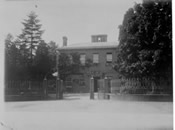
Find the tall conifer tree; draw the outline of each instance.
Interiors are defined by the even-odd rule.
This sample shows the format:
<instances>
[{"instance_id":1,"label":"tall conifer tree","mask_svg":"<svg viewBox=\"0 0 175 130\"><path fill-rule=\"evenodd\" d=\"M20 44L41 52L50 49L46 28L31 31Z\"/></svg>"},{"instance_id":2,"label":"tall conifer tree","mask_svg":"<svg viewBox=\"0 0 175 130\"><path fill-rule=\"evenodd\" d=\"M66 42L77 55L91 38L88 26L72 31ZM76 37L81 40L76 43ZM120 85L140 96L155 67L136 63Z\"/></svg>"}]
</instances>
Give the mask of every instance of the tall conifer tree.
<instances>
[{"instance_id":1,"label":"tall conifer tree","mask_svg":"<svg viewBox=\"0 0 175 130\"><path fill-rule=\"evenodd\" d=\"M21 43L21 50L23 47L23 52L21 53L26 53L22 55L27 55L27 57L29 60L31 64L33 64L33 60L36 52L37 47L39 44L41 40L41 37L43 33L43 29L42 31L41 28L40 20L36 18L39 17L33 12L32 12L28 15L28 19L26 19L21 23L25 26L24 27L22 31L22 33L19 37L19 39Z\"/></svg>"}]
</instances>

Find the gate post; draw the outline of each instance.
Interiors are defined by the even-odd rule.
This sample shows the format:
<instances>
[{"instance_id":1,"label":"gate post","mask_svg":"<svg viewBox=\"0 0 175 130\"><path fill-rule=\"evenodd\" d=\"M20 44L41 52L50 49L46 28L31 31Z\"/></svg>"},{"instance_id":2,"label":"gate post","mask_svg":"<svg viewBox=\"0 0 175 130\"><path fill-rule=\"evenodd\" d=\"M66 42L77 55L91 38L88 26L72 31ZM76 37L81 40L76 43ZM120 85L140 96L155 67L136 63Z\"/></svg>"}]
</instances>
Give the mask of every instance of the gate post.
<instances>
[{"instance_id":1,"label":"gate post","mask_svg":"<svg viewBox=\"0 0 175 130\"><path fill-rule=\"evenodd\" d=\"M62 79L61 81L61 99L63 99L64 86L63 81Z\"/></svg>"},{"instance_id":2,"label":"gate post","mask_svg":"<svg viewBox=\"0 0 175 130\"><path fill-rule=\"evenodd\" d=\"M47 90L47 79L45 78L43 82L44 92L44 98L45 98L48 96L47 93L48 95Z\"/></svg>"},{"instance_id":3,"label":"gate post","mask_svg":"<svg viewBox=\"0 0 175 130\"><path fill-rule=\"evenodd\" d=\"M59 99L63 99L63 89L62 91L63 87L63 80L59 80L59 90L58 91L59 95Z\"/></svg>"},{"instance_id":4,"label":"gate post","mask_svg":"<svg viewBox=\"0 0 175 130\"><path fill-rule=\"evenodd\" d=\"M58 93L59 83L59 79L56 78L56 99L58 99Z\"/></svg>"},{"instance_id":5,"label":"gate post","mask_svg":"<svg viewBox=\"0 0 175 130\"><path fill-rule=\"evenodd\" d=\"M90 99L94 99L94 80L93 75L90 79Z\"/></svg>"},{"instance_id":6,"label":"gate post","mask_svg":"<svg viewBox=\"0 0 175 130\"><path fill-rule=\"evenodd\" d=\"M104 89L105 93L104 91L105 95L104 93L104 99L109 99L110 98L109 93L109 79L106 77L105 76L104 83Z\"/></svg>"},{"instance_id":7,"label":"gate post","mask_svg":"<svg viewBox=\"0 0 175 130\"><path fill-rule=\"evenodd\" d=\"M56 99L63 99L63 90L62 92L63 84L63 80L57 79L56 82Z\"/></svg>"}]
</instances>

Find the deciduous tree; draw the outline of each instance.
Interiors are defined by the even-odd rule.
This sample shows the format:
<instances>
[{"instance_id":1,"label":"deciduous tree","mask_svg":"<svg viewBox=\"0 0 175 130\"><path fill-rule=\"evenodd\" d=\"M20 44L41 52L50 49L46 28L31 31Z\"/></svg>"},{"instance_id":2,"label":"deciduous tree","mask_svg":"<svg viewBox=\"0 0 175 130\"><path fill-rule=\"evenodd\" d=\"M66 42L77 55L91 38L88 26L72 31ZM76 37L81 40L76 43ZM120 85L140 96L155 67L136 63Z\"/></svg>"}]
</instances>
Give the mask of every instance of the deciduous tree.
<instances>
[{"instance_id":1,"label":"deciduous tree","mask_svg":"<svg viewBox=\"0 0 175 130\"><path fill-rule=\"evenodd\" d=\"M115 66L116 71L120 72L123 75L127 77L145 77L158 78L162 77L167 78L172 78L172 5L170 0L165 1L161 0L154 0L148 1L144 0L142 4L135 4L135 6L127 11L124 18L122 25L120 25L119 46L117 49L118 51L118 58L117 62Z\"/></svg>"}]
</instances>

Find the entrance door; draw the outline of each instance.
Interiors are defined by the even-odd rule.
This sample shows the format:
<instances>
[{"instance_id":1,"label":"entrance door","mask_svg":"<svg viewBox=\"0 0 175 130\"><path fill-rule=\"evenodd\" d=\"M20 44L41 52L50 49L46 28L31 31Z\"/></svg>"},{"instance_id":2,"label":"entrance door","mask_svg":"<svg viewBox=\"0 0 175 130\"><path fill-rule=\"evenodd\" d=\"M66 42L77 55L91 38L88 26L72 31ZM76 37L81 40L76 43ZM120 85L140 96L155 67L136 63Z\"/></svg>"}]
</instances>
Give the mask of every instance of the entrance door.
<instances>
[{"instance_id":1,"label":"entrance door","mask_svg":"<svg viewBox=\"0 0 175 130\"><path fill-rule=\"evenodd\" d=\"M94 77L94 92L98 92L98 80L101 78L99 77Z\"/></svg>"}]
</instances>

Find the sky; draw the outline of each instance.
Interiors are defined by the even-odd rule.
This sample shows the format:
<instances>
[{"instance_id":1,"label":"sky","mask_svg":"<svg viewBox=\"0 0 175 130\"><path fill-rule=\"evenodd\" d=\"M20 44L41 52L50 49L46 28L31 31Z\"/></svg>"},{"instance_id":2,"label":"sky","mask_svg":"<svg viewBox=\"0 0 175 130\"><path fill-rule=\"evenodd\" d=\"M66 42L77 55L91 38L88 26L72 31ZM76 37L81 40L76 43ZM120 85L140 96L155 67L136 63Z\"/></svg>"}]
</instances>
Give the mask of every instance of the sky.
<instances>
[{"instance_id":1,"label":"sky","mask_svg":"<svg viewBox=\"0 0 175 130\"><path fill-rule=\"evenodd\" d=\"M102 34L108 34L108 42L118 42L118 37L119 31L118 26L122 23L124 15L129 8L134 6L135 2L139 3L143 0L4 0L0 2L0 15L2 19L0 20L1 30L0 32L1 40L4 40L7 34L10 33L15 37L20 34L23 27L24 26L20 23L24 21L23 20L28 18L27 16L31 11L35 11L41 21L42 27L45 31L42 37L46 42L54 41L62 47L62 37L65 36L68 38L68 44L81 43L91 42L91 35Z\"/></svg>"}]
</instances>

